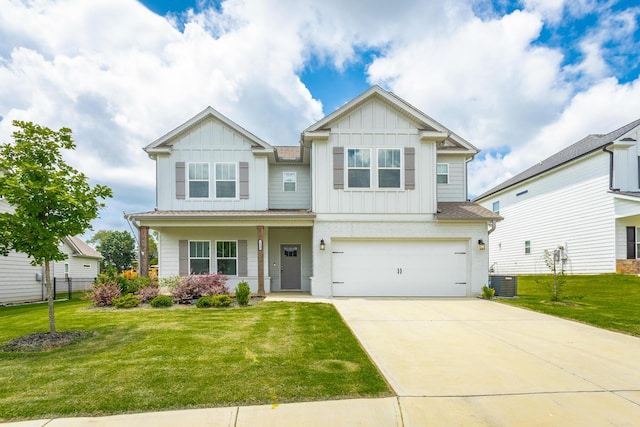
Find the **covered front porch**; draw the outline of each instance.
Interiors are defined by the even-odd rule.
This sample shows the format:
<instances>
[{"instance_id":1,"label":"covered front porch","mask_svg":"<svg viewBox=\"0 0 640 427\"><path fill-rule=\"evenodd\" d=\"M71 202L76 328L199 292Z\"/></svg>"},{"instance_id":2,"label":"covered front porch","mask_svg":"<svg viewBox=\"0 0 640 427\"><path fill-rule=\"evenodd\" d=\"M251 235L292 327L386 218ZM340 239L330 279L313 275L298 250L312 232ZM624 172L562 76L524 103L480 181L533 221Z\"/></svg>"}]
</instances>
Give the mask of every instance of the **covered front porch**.
<instances>
[{"instance_id":1,"label":"covered front porch","mask_svg":"<svg viewBox=\"0 0 640 427\"><path fill-rule=\"evenodd\" d=\"M149 229L158 231L158 256L159 278L192 274L221 273L228 277L228 286L233 290L241 280L249 283L252 293L263 295L267 293L293 291L310 293L311 277L313 273L312 256L312 231L315 215L306 211L294 210L216 212L208 211L157 211L126 215L140 230L140 249L142 253L147 246ZM141 272L148 271L141 263ZM142 261L147 257L141 256Z\"/></svg>"},{"instance_id":2,"label":"covered front porch","mask_svg":"<svg viewBox=\"0 0 640 427\"><path fill-rule=\"evenodd\" d=\"M640 274L640 192L613 192L615 203L616 253L616 264L615 269L617 274Z\"/></svg>"}]
</instances>

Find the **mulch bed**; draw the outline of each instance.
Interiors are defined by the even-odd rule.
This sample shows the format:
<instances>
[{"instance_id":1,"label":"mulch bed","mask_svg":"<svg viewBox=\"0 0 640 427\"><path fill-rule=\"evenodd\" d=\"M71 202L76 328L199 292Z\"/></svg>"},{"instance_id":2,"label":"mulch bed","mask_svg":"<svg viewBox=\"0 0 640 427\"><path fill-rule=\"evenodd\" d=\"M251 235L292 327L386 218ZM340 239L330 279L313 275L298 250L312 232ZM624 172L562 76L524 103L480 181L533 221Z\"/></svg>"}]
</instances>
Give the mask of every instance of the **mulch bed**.
<instances>
[{"instance_id":1,"label":"mulch bed","mask_svg":"<svg viewBox=\"0 0 640 427\"><path fill-rule=\"evenodd\" d=\"M73 344L95 334L93 332L83 331L67 331L53 334L49 333L35 333L16 338L4 344L0 349L4 352L36 352L47 351Z\"/></svg>"}]
</instances>

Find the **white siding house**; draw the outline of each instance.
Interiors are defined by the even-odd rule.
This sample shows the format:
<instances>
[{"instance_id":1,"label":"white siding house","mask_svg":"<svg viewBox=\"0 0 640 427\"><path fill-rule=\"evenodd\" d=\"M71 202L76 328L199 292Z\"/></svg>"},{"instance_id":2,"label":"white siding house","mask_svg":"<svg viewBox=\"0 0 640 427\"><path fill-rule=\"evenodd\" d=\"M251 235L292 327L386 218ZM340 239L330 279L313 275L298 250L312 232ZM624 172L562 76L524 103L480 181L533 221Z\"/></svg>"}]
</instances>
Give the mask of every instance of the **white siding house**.
<instances>
[{"instance_id":1,"label":"white siding house","mask_svg":"<svg viewBox=\"0 0 640 427\"><path fill-rule=\"evenodd\" d=\"M24 253L10 252L7 256L0 256L0 303L17 303L39 301L46 299L42 278L44 274L43 266L31 266L31 259ZM64 280L71 278L72 291L88 290L95 277L99 274L101 255L77 237L67 237L60 242L60 250L68 256L66 260L53 263L53 273L57 283L59 292L68 290L68 283ZM0 199L0 213L11 213L13 208L4 200Z\"/></svg>"},{"instance_id":2,"label":"white siding house","mask_svg":"<svg viewBox=\"0 0 640 427\"><path fill-rule=\"evenodd\" d=\"M638 147L640 119L605 135L590 135L479 196L476 201L486 208L498 211L504 219L489 239L490 267L497 274L535 274L550 273L545 261L545 250L551 252L561 247L564 252L565 268L568 273L585 274L611 272L640 273L639 253L638 248L640 220L640 185L638 178L640 151Z\"/></svg>"},{"instance_id":3,"label":"white siding house","mask_svg":"<svg viewBox=\"0 0 640 427\"><path fill-rule=\"evenodd\" d=\"M478 151L474 146L401 99L376 85L302 132L299 146L271 146L210 107L144 148L157 163L157 210L126 215L139 227L156 229L159 234L159 273L160 277L217 271L228 275L232 289L241 279L249 282L253 292L305 291L320 296L357 295L410 295L475 296L487 282L488 257L477 243L488 239L488 224L501 218L492 212L466 200L466 165Z\"/></svg>"}]
</instances>

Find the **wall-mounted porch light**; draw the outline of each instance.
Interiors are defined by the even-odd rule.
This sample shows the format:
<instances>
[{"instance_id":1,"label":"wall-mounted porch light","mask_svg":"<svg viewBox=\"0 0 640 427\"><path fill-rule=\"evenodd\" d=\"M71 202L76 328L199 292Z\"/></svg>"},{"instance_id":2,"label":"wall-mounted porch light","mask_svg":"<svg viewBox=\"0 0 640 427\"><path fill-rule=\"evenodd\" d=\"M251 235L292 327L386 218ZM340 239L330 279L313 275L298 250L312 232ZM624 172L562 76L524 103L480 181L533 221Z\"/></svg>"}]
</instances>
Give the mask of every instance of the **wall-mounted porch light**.
<instances>
[{"instance_id":1,"label":"wall-mounted porch light","mask_svg":"<svg viewBox=\"0 0 640 427\"><path fill-rule=\"evenodd\" d=\"M481 250L485 250L486 246L484 241L481 239L479 239L478 242L478 249Z\"/></svg>"},{"instance_id":2,"label":"wall-mounted porch light","mask_svg":"<svg viewBox=\"0 0 640 427\"><path fill-rule=\"evenodd\" d=\"M326 247L324 239L321 239L320 244L320 250L325 250Z\"/></svg>"}]
</instances>

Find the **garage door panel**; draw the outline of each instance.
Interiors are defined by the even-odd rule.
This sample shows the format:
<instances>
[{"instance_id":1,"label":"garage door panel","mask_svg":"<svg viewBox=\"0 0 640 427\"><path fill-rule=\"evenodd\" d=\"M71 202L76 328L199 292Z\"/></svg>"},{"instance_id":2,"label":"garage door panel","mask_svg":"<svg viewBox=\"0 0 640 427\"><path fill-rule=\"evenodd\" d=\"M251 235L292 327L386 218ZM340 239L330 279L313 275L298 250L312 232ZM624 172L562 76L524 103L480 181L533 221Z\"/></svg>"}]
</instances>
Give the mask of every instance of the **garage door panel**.
<instances>
[{"instance_id":1,"label":"garage door panel","mask_svg":"<svg viewBox=\"0 0 640 427\"><path fill-rule=\"evenodd\" d=\"M467 291L467 258L465 241L341 241L333 243L333 295L338 296L465 296Z\"/></svg>"}]
</instances>

